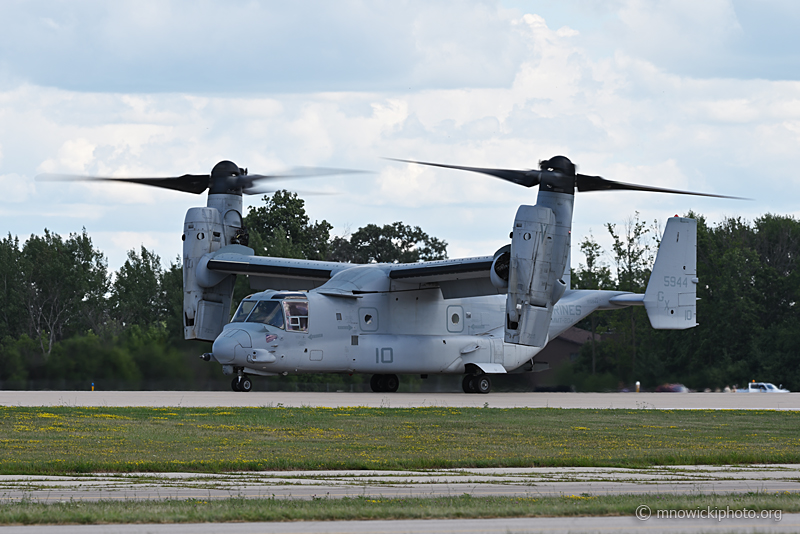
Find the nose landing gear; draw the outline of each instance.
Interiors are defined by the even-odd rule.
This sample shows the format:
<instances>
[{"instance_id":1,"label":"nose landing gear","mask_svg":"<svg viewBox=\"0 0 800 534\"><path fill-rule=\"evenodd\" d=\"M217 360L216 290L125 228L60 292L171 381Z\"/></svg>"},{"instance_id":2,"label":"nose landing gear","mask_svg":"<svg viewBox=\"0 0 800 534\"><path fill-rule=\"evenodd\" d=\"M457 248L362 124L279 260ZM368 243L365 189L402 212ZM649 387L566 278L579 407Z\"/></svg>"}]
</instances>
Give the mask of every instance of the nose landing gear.
<instances>
[{"instance_id":1,"label":"nose landing gear","mask_svg":"<svg viewBox=\"0 0 800 534\"><path fill-rule=\"evenodd\" d=\"M242 375L233 378L231 385L233 391L238 392L247 392L251 391L252 387L252 383L248 376L242 374Z\"/></svg>"}]
</instances>

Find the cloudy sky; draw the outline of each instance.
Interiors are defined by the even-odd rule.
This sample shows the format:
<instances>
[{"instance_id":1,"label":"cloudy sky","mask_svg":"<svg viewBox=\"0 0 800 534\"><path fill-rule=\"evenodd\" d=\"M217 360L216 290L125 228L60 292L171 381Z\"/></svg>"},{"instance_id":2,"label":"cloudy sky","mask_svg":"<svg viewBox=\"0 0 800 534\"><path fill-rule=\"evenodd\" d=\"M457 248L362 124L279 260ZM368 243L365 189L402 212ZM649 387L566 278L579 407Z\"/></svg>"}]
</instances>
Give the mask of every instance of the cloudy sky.
<instances>
[{"instance_id":1,"label":"cloudy sky","mask_svg":"<svg viewBox=\"0 0 800 534\"><path fill-rule=\"evenodd\" d=\"M464 165L528 169L558 153L572 158L582 172L616 180L754 198L749 202L628 192L577 195L573 234L577 241L590 232L607 244L604 222L621 224L638 210L648 222L693 210L716 222L726 216L757 217L765 213L800 215L800 38L800 3L793 0L555 1L221 1L85 1L0 2L0 189L0 231L25 238L46 228L64 235L85 228L116 270L124 261L126 251L144 244L168 262L179 254L185 209L206 203L204 197L131 185L41 183L32 178L42 171L122 176L153 176L208 172L218 160L229 159L255 173L274 173L300 165L367 169L374 174L314 178L273 184L300 191L312 219L328 219L337 235L370 223L385 224L400 220L448 241L450 257L489 255L506 242L517 205L535 202L535 192L485 176L393 163L380 157L408 158ZM260 197L248 197L246 204L260 204ZM336 194L308 196L305 191Z\"/></svg>"}]
</instances>

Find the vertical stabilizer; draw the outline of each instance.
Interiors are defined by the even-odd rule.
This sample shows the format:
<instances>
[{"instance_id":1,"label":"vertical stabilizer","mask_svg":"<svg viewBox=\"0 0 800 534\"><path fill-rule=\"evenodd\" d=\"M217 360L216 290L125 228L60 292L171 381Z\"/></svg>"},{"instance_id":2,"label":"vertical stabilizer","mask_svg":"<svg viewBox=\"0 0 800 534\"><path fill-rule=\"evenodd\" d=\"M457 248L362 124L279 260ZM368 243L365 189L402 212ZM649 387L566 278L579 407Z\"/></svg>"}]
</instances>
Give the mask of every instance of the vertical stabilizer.
<instances>
[{"instance_id":1,"label":"vertical stabilizer","mask_svg":"<svg viewBox=\"0 0 800 534\"><path fill-rule=\"evenodd\" d=\"M644 305L653 329L686 329L696 326L696 289L698 281L696 267L697 229L696 219L673 217L668 220L644 298Z\"/></svg>"}]
</instances>

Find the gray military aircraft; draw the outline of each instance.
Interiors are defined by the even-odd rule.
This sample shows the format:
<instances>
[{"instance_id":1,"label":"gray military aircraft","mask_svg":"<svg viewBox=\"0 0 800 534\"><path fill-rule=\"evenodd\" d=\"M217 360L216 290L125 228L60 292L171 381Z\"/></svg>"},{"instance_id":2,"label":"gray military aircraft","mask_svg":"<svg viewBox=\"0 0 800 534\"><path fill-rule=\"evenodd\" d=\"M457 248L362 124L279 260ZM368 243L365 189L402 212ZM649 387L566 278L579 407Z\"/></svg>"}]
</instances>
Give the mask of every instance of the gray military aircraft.
<instances>
[{"instance_id":1,"label":"gray military aircraft","mask_svg":"<svg viewBox=\"0 0 800 534\"><path fill-rule=\"evenodd\" d=\"M643 305L655 329L686 329L696 326L696 220L678 217L668 219L645 294L618 291L570 289L570 232L575 191L635 190L720 197L715 195L630 184L577 173L569 158L559 156L540 162L540 170L491 169L397 160L491 175L527 187L540 186L536 204L518 207L508 244L490 256L401 264L356 264L255 256L248 244L242 216L242 194L257 193L256 182L285 176L253 175L229 161L218 162L210 174L162 178L100 179L131 182L200 194L208 189L207 206L188 209L183 232L184 338L213 342L212 351L201 358L220 363L224 374L232 376L233 391L251 391L251 375L271 376L298 373L369 373L373 392L396 392L401 374L461 374L464 393L489 393L492 375L537 371L536 356L550 340L594 311ZM235 276L247 275L254 293L243 300L229 322Z\"/></svg>"}]
</instances>

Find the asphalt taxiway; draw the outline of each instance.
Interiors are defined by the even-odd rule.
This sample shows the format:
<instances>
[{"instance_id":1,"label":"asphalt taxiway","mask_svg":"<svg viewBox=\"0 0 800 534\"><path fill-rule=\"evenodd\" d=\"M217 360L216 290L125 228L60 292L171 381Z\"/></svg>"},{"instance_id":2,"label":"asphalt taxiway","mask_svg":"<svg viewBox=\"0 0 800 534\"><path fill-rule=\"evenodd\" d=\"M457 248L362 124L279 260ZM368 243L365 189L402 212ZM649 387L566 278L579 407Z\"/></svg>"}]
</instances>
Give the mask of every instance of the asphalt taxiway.
<instances>
[{"instance_id":1,"label":"asphalt taxiway","mask_svg":"<svg viewBox=\"0 0 800 534\"><path fill-rule=\"evenodd\" d=\"M72 406L125 407L133 406L166 407L351 407L355 406L397 408L435 406L458 407L527 408L642 409L708 409L800 410L800 393L533 393L492 393L484 395L457 393L354 393L340 392L320 393L298 392L265 392L253 391L246 393L226 391L12 391L0 391L0 406Z\"/></svg>"},{"instance_id":2,"label":"asphalt taxiway","mask_svg":"<svg viewBox=\"0 0 800 534\"><path fill-rule=\"evenodd\" d=\"M298 499L357 497L384 498L457 496L469 494L475 497L495 496L532 498L549 496L635 494L646 495L675 494L772 493L800 493L800 465L729 466L676 466L641 469L617 468L499 468L441 469L425 471L292 471L246 472L215 474L181 473L138 473L81 475L77 476L0 475L0 503L20 500L44 502L116 500L256 498Z\"/></svg>"}]
</instances>

